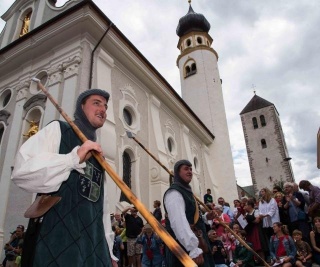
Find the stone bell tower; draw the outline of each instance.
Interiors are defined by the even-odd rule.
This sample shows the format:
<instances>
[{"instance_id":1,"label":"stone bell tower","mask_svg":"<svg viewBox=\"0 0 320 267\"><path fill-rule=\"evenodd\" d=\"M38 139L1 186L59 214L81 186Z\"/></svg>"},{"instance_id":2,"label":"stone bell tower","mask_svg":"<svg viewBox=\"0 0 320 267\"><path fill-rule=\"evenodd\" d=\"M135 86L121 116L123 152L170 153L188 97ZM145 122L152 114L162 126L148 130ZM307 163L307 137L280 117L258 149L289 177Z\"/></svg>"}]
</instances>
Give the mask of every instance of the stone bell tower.
<instances>
[{"instance_id":1,"label":"stone bell tower","mask_svg":"<svg viewBox=\"0 0 320 267\"><path fill-rule=\"evenodd\" d=\"M290 161L289 153L286 144L278 112L274 104L255 94L245 107L240 113L246 145L251 174L255 195L258 196L260 190L265 187L272 189L273 185L278 183L282 184L285 182L294 182L294 176Z\"/></svg>"}]
</instances>

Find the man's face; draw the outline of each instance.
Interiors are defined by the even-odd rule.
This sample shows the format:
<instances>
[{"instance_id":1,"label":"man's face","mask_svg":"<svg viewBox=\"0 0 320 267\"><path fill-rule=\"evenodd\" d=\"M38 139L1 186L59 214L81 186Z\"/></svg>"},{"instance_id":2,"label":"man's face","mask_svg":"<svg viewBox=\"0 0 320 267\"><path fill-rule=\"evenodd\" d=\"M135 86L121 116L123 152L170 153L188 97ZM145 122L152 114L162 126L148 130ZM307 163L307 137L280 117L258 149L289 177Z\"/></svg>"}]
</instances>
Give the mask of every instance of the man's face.
<instances>
[{"instance_id":1,"label":"man's face","mask_svg":"<svg viewBox=\"0 0 320 267\"><path fill-rule=\"evenodd\" d=\"M218 204L224 206L224 199L223 198L219 198L218 200Z\"/></svg>"},{"instance_id":2,"label":"man's face","mask_svg":"<svg viewBox=\"0 0 320 267\"><path fill-rule=\"evenodd\" d=\"M293 187L288 185L284 187L284 192L288 194L292 192L293 191Z\"/></svg>"},{"instance_id":3,"label":"man's face","mask_svg":"<svg viewBox=\"0 0 320 267\"><path fill-rule=\"evenodd\" d=\"M191 166L183 165L180 167L179 174L179 175L184 182L189 183L191 182L193 173L192 172L192 168Z\"/></svg>"},{"instance_id":4,"label":"man's face","mask_svg":"<svg viewBox=\"0 0 320 267\"><path fill-rule=\"evenodd\" d=\"M102 127L105 121L107 116L106 112L107 108L107 103L106 99L102 96L98 95L90 95L86 100L84 104L82 104L82 108L88 120L93 127L98 128Z\"/></svg>"},{"instance_id":5,"label":"man's face","mask_svg":"<svg viewBox=\"0 0 320 267\"><path fill-rule=\"evenodd\" d=\"M215 231L214 231L210 232L210 234L208 236L211 241L214 241L217 237L217 235Z\"/></svg>"},{"instance_id":6,"label":"man's face","mask_svg":"<svg viewBox=\"0 0 320 267\"><path fill-rule=\"evenodd\" d=\"M209 194L211 194L211 190L207 190L207 194L211 195Z\"/></svg>"},{"instance_id":7,"label":"man's face","mask_svg":"<svg viewBox=\"0 0 320 267\"><path fill-rule=\"evenodd\" d=\"M136 209L132 209L131 212L132 216L137 217L138 216L137 213L138 211Z\"/></svg>"},{"instance_id":8,"label":"man's face","mask_svg":"<svg viewBox=\"0 0 320 267\"><path fill-rule=\"evenodd\" d=\"M21 237L22 237L23 232L21 228L16 228L16 233L15 231L16 236L20 238Z\"/></svg>"},{"instance_id":9,"label":"man's face","mask_svg":"<svg viewBox=\"0 0 320 267\"><path fill-rule=\"evenodd\" d=\"M116 213L115 215L115 219L118 221L122 220L121 219L121 215Z\"/></svg>"}]
</instances>

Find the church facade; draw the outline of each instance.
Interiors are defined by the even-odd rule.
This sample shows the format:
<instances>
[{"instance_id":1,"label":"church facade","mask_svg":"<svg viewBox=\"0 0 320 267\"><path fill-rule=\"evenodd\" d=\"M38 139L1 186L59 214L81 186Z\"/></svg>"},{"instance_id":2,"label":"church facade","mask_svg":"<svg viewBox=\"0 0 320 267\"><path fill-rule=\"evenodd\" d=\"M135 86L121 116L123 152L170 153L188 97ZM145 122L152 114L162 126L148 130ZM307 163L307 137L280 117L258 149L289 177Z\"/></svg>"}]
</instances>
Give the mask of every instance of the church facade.
<instances>
[{"instance_id":1,"label":"church facade","mask_svg":"<svg viewBox=\"0 0 320 267\"><path fill-rule=\"evenodd\" d=\"M56 8L53 1L37 1L25 0L15 2L2 17L6 21L6 25L0 36L0 165L0 248L8 238L15 225L28 223L22 216L32 202L35 196L20 189L10 180L16 152L29 136L53 120L63 119L57 110L31 80L32 76L40 79L65 112L72 117L77 97L80 93L91 88L102 88L111 94L105 125L99 130L98 141L102 147L107 161L148 209L152 210L153 201L157 199L161 201L164 193L169 185L169 174L152 159L140 146L127 136L127 131L131 132L156 157L168 168L172 170L176 161L184 158L192 161L194 175L192 186L195 194L201 199L207 188L211 188L215 200L220 196L225 196L230 201L238 197L229 137L223 101L221 83L217 65L218 55L211 47L212 39L208 33L210 26L201 24L192 29L192 24L201 15L189 10L185 23L182 17L177 28L182 27L178 47L181 53L177 61L181 76L182 85L182 99L170 85L96 5L90 0L69 1L61 8ZM112 180L108 177L108 193L111 210L118 211L123 209L128 203ZM192 96L192 90L196 85L199 94L210 92L209 97L198 102ZM203 79L208 74L211 82L204 85ZM203 68L199 62L204 56L207 61Z\"/></svg>"}]
</instances>

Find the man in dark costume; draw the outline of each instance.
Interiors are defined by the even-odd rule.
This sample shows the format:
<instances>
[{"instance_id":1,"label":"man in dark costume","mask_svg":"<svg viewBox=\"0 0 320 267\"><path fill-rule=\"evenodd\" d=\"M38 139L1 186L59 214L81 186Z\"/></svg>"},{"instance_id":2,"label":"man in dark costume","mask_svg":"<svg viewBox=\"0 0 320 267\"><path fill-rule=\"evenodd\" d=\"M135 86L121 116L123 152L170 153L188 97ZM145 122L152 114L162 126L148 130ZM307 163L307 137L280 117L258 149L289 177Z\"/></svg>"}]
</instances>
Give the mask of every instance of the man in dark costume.
<instances>
[{"instance_id":1,"label":"man in dark costume","mask_svg":"<svg viewBox=\"0 0 320 267\"><path fill-rule=\"evenodd\" d=\"M66 123L61 121L53 121L24 143L17 154L12 179L18 186L27 191L33 193L49 194L62 197L61 201L54 206L41 218L31 219L26 234L22 258L22 266L57 266L84 267L117 266L116 259L112 254L112 246L113 242L109 212L107 208L104 170L92 155L91 150L103 154L101 147L96 141L96 130L104 125L106 118L107 103L110 95L105 91L98 89L90 89L80 94L77 100L75 115L75 123L89 140L82 144L82 143L70 126Z\"/></svg>"},{"instance_id":2,"label":"man in dark costume","mask_svg":"<svg viewBox=\"0 0 320 267\"><path fill-rule=\"evenodd\" d=\"M211 252L208 237L206 233L205 222L213 219L214 215L213 211L200 216L198 205L193 195L191 187L189 185L192 179L192 164L187 160L179 160L174 167L174 182L165 193L164 198L164 207L168 217L166 220L166 227L168 231L177 241L195 262L198 266L205 267L210 267L214 266L214 263ZM182 267L182 264L170 250L166 249L166 267ZM205 246L199 247L199 240L191 228L191 227L196 229L201 232ZM206 245L207 251L203 251Z\"/></svg>"}]
</instances>

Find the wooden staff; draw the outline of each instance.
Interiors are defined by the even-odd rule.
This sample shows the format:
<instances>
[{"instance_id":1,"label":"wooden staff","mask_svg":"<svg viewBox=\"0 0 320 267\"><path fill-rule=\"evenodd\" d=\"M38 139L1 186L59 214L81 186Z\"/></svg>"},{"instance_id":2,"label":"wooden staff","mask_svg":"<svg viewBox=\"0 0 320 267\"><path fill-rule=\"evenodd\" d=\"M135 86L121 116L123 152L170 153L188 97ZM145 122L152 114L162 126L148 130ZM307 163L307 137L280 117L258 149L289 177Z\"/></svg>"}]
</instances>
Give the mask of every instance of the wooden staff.
<instances>
[{"instance_id":1,"label":"wooden staff","mask_svg":"<svg viewBox=\"0 0 320 267\"><path fill-rule=\"evenodd\" d=\"M222 221L220 217L216 217L216 219L218 219L220 224L235 236L239 241L242 245L243 245L249 250L259 259L263 262L266 267L270 267L268 263L263 259L260 257L258 253L257 253L237 234L223 221ZM127 136L132 139L136 141L155 161L168 172L169 175L174 176L172 172L164 165L140 142L135 138L131 132L127 131ZM211 211L199 198L194 195L193 195L198 203L203 206L206 211L209 212Z\"/></svg>"},{"instance_id":2,"label":"wooden staff","mask_svg":"<svg viewBox=\"0 0 320 267\"><path fill-rule=\"evenodd\" d=\"M116 184L147 221L152 227L155 231L168 247L175 255L181 262L184 266L191 267L196 267L196 264L189 256L170 235L165 229L146 208L133 193L130 189L117 174L105 160L102 155L95 151L90 152L110 176ZM74 123L69 117L62 109L45 87L41 84L39 79L33 78L32 80L38 83L38 87L42 90L59 112L72 128L79 138L83 143L88 140L78 127Z\"/></svg>"}]
</instances>

